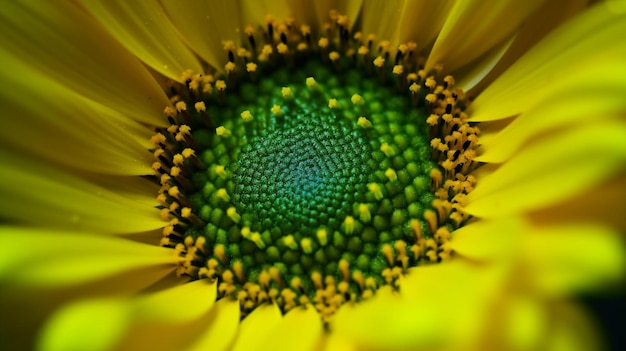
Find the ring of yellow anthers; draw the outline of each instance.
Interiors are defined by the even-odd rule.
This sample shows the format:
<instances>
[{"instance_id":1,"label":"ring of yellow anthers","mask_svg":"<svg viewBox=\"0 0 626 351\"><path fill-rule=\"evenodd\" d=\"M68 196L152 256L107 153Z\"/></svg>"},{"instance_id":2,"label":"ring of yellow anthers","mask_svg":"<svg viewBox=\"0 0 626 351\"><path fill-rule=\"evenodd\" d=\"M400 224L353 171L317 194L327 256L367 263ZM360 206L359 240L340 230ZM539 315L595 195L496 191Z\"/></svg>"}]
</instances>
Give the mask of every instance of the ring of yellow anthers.
<instances>
[{"instance_id":1,"label":"ring of yellow anthers","mask_svg":"<svg viewBox=\"0 0 626 351\"><path fill-rule=\"evenodd\" d=\"M296 26L295 21L279 22L269 19L265 28L246 27L247 46L238 48L231 42L223 44L230 60L225 67L226 76L217 79L214 75L184 74L185 86L172 86L172 107L166 107L164 111L170 123L169 127L157 130L151 141L154 145L154 172L161 186L157 198L163 219L168 224L163 228L161 246L172 247L182 260L177 274L197 279L218 279L218 298L233 297L239 299L243 317L261 303L274 302L285 312L299 305L312 304L326 322L343 303L370 298L382 284L398 288L398 279L411 265L449 260L452 251L445 245L453 231L471 219L462 210L466 195L473 189L476 179L468 174L479 165L473 160L480 130L468 123L462 90L453 89L454 80L451 76L439 77L441 66L428 73L421 69L423 59L417 56L415 43L400 44L393 60L388 42L381 40L375 48L375 35L349 34L347 18L331 11L331 21L324 26L320 37L315 41L309 25ZM229 105L227 91L236 89L244 77L262 86L261 74L282 64L292 68L301 57L312 57L337 71L345 70L347 66L378 77L381 84L396 84L397 95L406 97L413 109L425 110L430 142L430 158L440 166L429 169L430 208L415 210L404 204L405 210L389 212L391 217L397 213L403 222L394 233L408 229L412 238L383 241L377 248L379 278L366 274L345 256L339 256L326 272L315 270L305 276L288 274L281 262L251 270L249 261L231 257L239 248L228 247L223 237L235 235L255 248L267 250L261 261L283 257L266 247L277 239L285 249L308 253L333 241L333 233L324 226L312 230L310 238L278 232L280 238L272 237L274 233L257 223L260 217L241 213L241 203L230 198L236 195L232 184L233 172L228 163L232 159L225 156L235 135L256 135L251 123L260 118L249 109L241 110L239 123L234 126L220 116L214 116L211 107ZM372 202L355 205L353 214L342 214L343 221L336 226L342 235L351 235L356 229L373 223L371 209L388 206L386 184L395 184L399 178L416 175L388 167L378 179L388 179L385 184L368 179L362 198ZM326 109L342 109L354 127L366 130L386 127L375 119L361 95L355 93L348 99L332 96L334 90L324 92L312 76L304 82L308 90L303 97L317 94L328 101ZM263 120L284 123L284 115L297 110L301 94L288 86L279 90L284 103L272 104ZM392 143L382 142L375 145L383 159L382 164L407 166L397 156L398 148ZM200 179L208 184L198 191L197 171L207 175ZM272 123L258 122L263 129ZM229 226L237 230L226 231Z\"/></svg>"}]
</instances>

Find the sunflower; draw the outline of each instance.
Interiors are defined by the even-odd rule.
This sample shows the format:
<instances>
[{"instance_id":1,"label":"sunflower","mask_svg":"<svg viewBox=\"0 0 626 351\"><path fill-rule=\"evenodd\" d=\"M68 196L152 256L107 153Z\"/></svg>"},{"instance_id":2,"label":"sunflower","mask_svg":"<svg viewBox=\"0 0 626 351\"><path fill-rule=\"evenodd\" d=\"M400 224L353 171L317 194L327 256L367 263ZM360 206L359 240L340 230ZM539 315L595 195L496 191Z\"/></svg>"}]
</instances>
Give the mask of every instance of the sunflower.
<instances>
[{"instance_id":1,"label":"sunflower","mask_svg":"<svg viewBox=\"0 0 626 351\"><path fill-rule=\"evenodd\" d=\"M0 340L3 349L80 350L141 349L177 350L322 349L359 350L412 349L596 349L603 346L601 333L575 297L623 284L625 261L623 242L626 144L626 41L626 4L622 2L497 1L275 2L73 1L7 3L0 9L2 131L1 154L0 303L3 312Z\"/></svg>"}]
</instances>

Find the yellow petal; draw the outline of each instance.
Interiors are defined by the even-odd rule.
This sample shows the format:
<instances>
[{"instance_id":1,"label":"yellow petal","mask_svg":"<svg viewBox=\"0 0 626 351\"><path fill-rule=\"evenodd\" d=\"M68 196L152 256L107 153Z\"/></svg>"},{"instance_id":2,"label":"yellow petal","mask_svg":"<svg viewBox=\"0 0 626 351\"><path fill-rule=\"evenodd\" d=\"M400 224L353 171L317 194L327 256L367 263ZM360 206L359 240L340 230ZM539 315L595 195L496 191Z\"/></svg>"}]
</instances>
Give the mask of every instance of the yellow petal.
<instances>
[{"instance_id":1,"label":"yellow petal","mask_svg":"<svg viewBox=\"0 0 626 351\"><path fill-rule=\"evenodd\" d=\"M210 350L229 350L237 333L239 322L240 313L239 312L240 306L238 301L225 298L217 302L211 310L211 323L201 335L198 340L193 343L189 350L199 351Z\"/></svg>"},{"instance_id":2,"label":"yellow petal","mask_svg":"<svg viewBox=\"0 0 626 351\"><path fill-rule=\"evenodd\" d=\"M410 41L416 42L419 48L427 47L434 41L445 22L453 3L452 1L407 0L402 2L402 12L396 21L391 20L388 22L396 22L397 30L393 42L400 44Z\"/></svg>"},{"instance_id":3,"label":"yellow petal","mask_svg":"<svg viewBox=\"0 0 626 351\"><path fill-rule=\"evenodd\" d=\"M162 117L162 109L170 103L167 97L151 75L140 62L109 35L82 9L73 2L19 3L14 2L5 4L0 11L0 45L8 52L12 53L24 62L78 93L115 110L136 120L154 125L163 125L167 122Z\"/></svg>"},{"instance_id":4,"label":"yellow petal","mask_svg":"<svg viewBox=\"0 0 626 351\"><path fill-rule=\"evenodd\" d=\"M477 331L484 326L488 305L495 295L503 272L480 266L473 266L464 261L458 260L442 264L420 266L410 269L408 275L401 278L399 294L386 287L379 289L374 298L354 305L344 305L337 313L331 325L331 330L357 343L361 348L382 349L432 349L446 345L464 345L477 335ZM459 291L464 297L459 298Z\"/></svg>"},{"instance_id":5,"label":"yellow petal","mask_svg":"<svg viewBox=\"0 0 626 351\"><path fill-rule=\"evenodd\" d=\"M523 56L477 97L469 110L472 121L487 121L516 115L531 108L545 96L567 85L571 80L575 80L578 71L585 72L586 69L595 69L603 73L602 67L605 61L626 61L626 44L616 39L626 32L626 12L614 10L609 3L598 3L597 5L555 30ZM622 77L626 72L626 67L623 66L609 74ZM604 74L598 74L595 79L612 79Z\"/></svg>"},{"instance_id":6,"label":"yellow petal","mask_svg":"<svg viewBox=\"0 0 626 351\"><path fill-rule=\"evenodd\" d=\"M571 0L566 2L552 1L544 1L542 7L533 13L524 25L520 29L513 42L495 66L488 74L485 78L480 81L476 87L472 88L469 85L468 88L475 89L471 92L475 96L477 92L481 91L500 75L512 64L516 61L527 51L540 40L553 30L571 18L583 11L588 5L589 0ZM457 78L457 85L459 81Z\"/></svg>"},{"instance_id":7,"label":"yellow petal","mask_svg":"<svg viewBox=\"0 0 626 351\"><path fill-rule=\"evenodd\" d=\"M404 0L393 0L384 2L368 1L364 1L362 12L362 31L366 38L370 34L375 34L378 41L387 40L393 40L397 29L398 20L403 13ZM392 42L393 46L398 46L397 42ZM387 20L380 20L382 19L389 19Z\"/></svg>"},{"instance_id":8,"label":"yellow petal","mask_svg":"<svg viewBox=\"0 0 626 351\"><path fill-rule=\"evenodd\" d=\"M482 177L475 189L468 197L469 204L463 210L478 217L490 218L537 209L562 201L573 196L591 186L605 180L618 169L623 166L626 155L626 126L619 123L607 123L587 128L578 128L530 145L489 175Z\"/></svg>"},{"instance_id":9,"label":"yellow petal","mask_svg":"<svg viewBox=\"0 0 626 351\"><path fill-rule=\"evenodd\" d=\"M614 74L624 67L624 60L606 60L602 65L581 67L577 74L572 79L568 79L552 94L541 97L534 107L523 113L499 133L486 140L481 139L483 153L475 159L482 162L503 162L522 146L524 142L536 135L560 128L576 125L588 124L592 126L602 120L619 116L620 112L626 110L626 101L623 97L626 92L626 82L620 74Z\"/></svg>"},{"instance_id":10,"label":"yellow petal","mask_svg":"<svg viewBox=\"0 0 626 351\"><path fill-rule=\"evenodd\" d=\"M162 227L163 223L156 208L148 204L149 200L137 201L141 194L137 194L132 197L126 197L123 193L116 193L114 187L108 189L47 165L40 161L31 160L0 150L0 158L4 166L0 169L0 192L3 200L0 205L4 218L49 228L58 228L72 230L85 230L97 233L130 233L148 231ZM149 198L151 194L142 195Z\"/></svg>"},{"instance_id":11,"label":"yellow petal","mask_svg":"<svg viewBox=\"0 0 626 351\"><path fill-rule=\"evenodd\" d=\"M89 300L76 303L64 308L52 317L37 342L37 349L44 351L65 350L112 350L130 324L132 317L126 305L120 301L112 300Z\"/></svg>"},{"instance_id":12,"label":"yellow petal","mask_svg":"<svg viewBox=\"0 0 626 351\"><path fill-rule=\"evenodd\" d=\"M0 58L4 64L0 68L0 79L12 89L2 89L0 96L2 100L2 113L11 118L10 123L0 131L0 136L7 145L34 153L43 158L83 170L113 174L138 175L151 174L150 164L154 161L146 150L149 146L150 130L139 123L130 119L116 111L86 98L22 63L21 59L2 52Z\"/></svg>"},{"instance_id":13,"label":"yellow petal","mask_svg":"<svg viewBox=\"0 0 626 351\"><path fill-rule=\"evenodd\" d=\"M528 227L527 223L520 218L511 216L504 218L500 218L492 220L480 220L466 225L454 231L451 241L445 245L454 250L455 253L473 260L488 261L511 259L520 235L524 233Z\"/></svg>"},{"instance_id":14,"label":"yellow petal","mask_svg":"<svg viewBox=\"0 0 626 351\"><path fill-rule=\"evenodd\" d=\"M601 350L607 345L602 345L599 333L591 317L582 307L575 304L572 302L562 301L553 304L552 308L555 321L544 345L546 350L553 351Z\"/></svg>"},{"instance_id":15,"label":"yellow petal","mask_svg":"<svg viewBox=\"0 0 626 351\"><path fill-rule=\"evenodd\" d=\"M323 330L320 316L316 310L310 306L305 307L297 307L289 311L270 331L263 340L262 345L266 345L273 350L300 350L304 351L309 350L316 350L319 343L321 342Z\"/></svg>"},{"instance_id":16,"label":"yellow petal","mask_svg":"<svg viewBox=\"0 0 626 351\"><path fill-rule=\"evenodd\" d=\"M493 47L493 48L464 68L458 71L454 72L455 79L456 79L455 87L468 91L481 82L492 70L500 61L503 56L507 53L511 45L514 41L516 37L513 38Z\"/></svg>"},{"instance_id":17,"label":"yellow petal","mask_svg":"<svg viewBox=\"0 0 626 351\"><path fill-rule=\"evenodd\" d=\"M238 1L180 1L164 0L162 4L172 22L187 44L193 50L213 67L219 71L224 71L224 66L228 60L228 54L223 48L223 41L233 41L235 45L239 45L243 30L240 20L240 6Z\"/></svg>"},{"instance_id":18,"label":"yellow petal","mask_svg":"<svg viewBox=\"0 0 626 351\"><path fill-rule=\"evenodd\" d=\"M246 25L251 24L257 26L265 27L268 16L279 21L283 21L292 18L297 20L297 25L306 24L312 26L318 26L314 2L303 2L295 0L262 0L258 1L252 0L241 0L242 18L242 23Z\"/></svg>"},{"instance_id":19,"label":"yellow petal","mask_svg":"<svg viewBox=\"0 0 626 351\"><path fill-rule=\"evenodd\" d=\"M170 21L161 5L156 1L119 2L111 1L81 1L82 5L97 18L106 29L112 35L131 52L156 71L174 80L180 81L182 73L189 69L199 73L203 71L200 64L192 52L182 41L178 34L176 29Z\"/></svg>"},{"instance_id":20,"label":"yellow petal","mask_svg":"<svg viewBox=\"0 0 626 351\"><path fill-rule=\"evenodd\" d=\"M545 294L569 294L573 292L588 291L620 280L626 272L626 252L620 238L620 233L612 229L592 224L580 223L568 224L547 227L543 226L532 229L524 236L520 246L522 262L524 269L527 273L527 279L533 284L534 288Z\"/></svg>"},{"instance_id":21,"label":"yellow petal","mask_svg":"<svg viewBox=\"0 0 626 351\"><path fill-rule=\"evenodd\" d=\"M1 280L10 282L15 285L46 286L59 286L92 281L143 268L163 269L162 276L174 270L178 259L171 249L135 242L121 238L92 235L88 233L68 233L59 231L39 230L30 228L0 227L0 274Z\"/></svg>"},{"instance_id":22,"label":"yellow petal","mask_svg":"<svg viewBox=\"0 0 626 351\"><path fill-rule=\"evenodd\" d=\"M358 17L362 9L364 0L322 0L314 2L318 19L318 24L321 24L329 22L329 15L332 10L336 10L339 14L347 16L350 21L350 28L352 28ZM302 2L294 1L299 4Z\"/></svg>"},{"instance_id":23,"label":"yellow petal","mask_svg":"<svg viewBox=\"0 0 626 351\"><path fill-rule=\"evenodd\" d=\"M511 37L524 21L539 5L541 1L528 1L524 2L512 1L494 1L459 1L454 4L427 60L426 69L431 69L436 63L443 63L445 71L453 71L469 63Z\"/></svg>"},{"instance_id":24,"label":"yellow petal","mask_svg":"<svg viewBox=\"0 0 626 351\"><path fill-rule=\"evenodd\" d=\"M40 349L45 350L86 349L114 349L122 342L126 334L145 324L153 325L158 324L173 325L177 323L192 321L200 317L208 311L214 303L216 294L216 284L201 280L184 284L150 295L121 298L112 298L94 299L77 302L65 307L55 314L45 326L40 341ZM85 335L99 334L101 344L91 344L91 340L85 340ZM179 340L183 346L186 340ZM177 339L171 335L167 336L171 339ZM156 334L155 339L160 337Z\"/></svg>"},{"instance_id":25,"label":"yellow petal","mask_svg":"<svg viewBox=\"0 0 626 351\"><path fill-rule=\"evenodd\" d=\"M507 315L503 323L503 331L502 335L507 347L519 350L535 350L540 349L541 343L549 332L547 309L544 302L535 297L526 296L508 296L503 312ZM493 339L498 339L495 335Z\"/></svg>"},{"instance_id":26,"label":"yellow petal","mask_svg":"<svg viewBox=\"0 0 626 351\"><path fill-rule=\"evenodd\" d=\"M258 307L248 316L241 323L235 343L232 349L234 351L262 350L266 349L267 345L263 344L264 339L268 337L270 331L279 323L282 318L282 315L278 307L274 304L266 304Z\"/></svg>"},{"instance_id":27,"label":"yellow petal","mask_svg":"<svg viewBox=\"0 0 626 351\"><path fill-rule=\"evenodd\" d=\"M538 211L533 211L529 215L533 222L544 225L550 225L567 222L576 221L588 222L592 221L605 224L626 233L626 218L623 214L622 209L626 208L626 198L622 195L626 193L626 175L622 172L615 177L607 181L590 188L574 197L566 201Z\"/></svg>"}]
</instances>

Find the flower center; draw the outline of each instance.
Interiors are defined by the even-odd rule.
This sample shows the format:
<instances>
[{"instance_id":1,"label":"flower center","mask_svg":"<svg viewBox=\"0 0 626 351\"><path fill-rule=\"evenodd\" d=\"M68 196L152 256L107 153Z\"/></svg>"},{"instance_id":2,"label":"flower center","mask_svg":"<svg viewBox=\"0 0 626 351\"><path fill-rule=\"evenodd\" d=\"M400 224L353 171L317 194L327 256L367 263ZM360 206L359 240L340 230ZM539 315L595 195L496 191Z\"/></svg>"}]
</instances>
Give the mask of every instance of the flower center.
<instances>
[{"instance_id":1,"label":"flower center","mask_svg":"<svg viewBox=\"0 0 626 351\"><path fill-rule=\"evenodd\" d=\"M163 218L168 221L161 244L175 248L183 259L178 273L197 279L218 279L219 297L231 296L239 299L243 316L262 303L275 302L284 312L298 305L313 304L325 321L345 302L365 300L386 284L398 289L397 279L411 266L448 259L451 251L444 246L453 231L469 219L459 210L465 194L470 191L475 180L464 175L474 167L471 161L477 131L464 122L460 92L450 90L453 80L447 76L441 86L423 71L405 75L403 69L419 65L398 53L394 67L385 66L386 53L372 59L366 46L346 42L347 31L337 18L336 40L320 39L315 47L305 26L299 34L272 23L261 35L269 43L260 48L252 30L248 30L250 52L240 49L236 58L233 44L225 43L230 59L225 80L215 80L212 76L188 75L186 86L178 88L172 98L175 108L165 110L172 125L153 136L156 160L154 168L162 186L159 196ZM299 51L290 55L290 45ZM237 69L239 62L246 72Z\"/></svg>"}]
</instances>

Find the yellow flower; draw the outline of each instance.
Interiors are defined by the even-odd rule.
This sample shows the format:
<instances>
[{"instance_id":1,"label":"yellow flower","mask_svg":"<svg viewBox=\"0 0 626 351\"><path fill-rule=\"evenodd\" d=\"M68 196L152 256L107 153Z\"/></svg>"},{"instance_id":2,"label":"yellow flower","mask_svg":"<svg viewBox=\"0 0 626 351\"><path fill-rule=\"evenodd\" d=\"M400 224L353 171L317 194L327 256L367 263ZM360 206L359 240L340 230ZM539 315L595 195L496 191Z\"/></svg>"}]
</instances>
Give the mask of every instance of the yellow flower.
<instances>
[{"instance_id":1,"label":"yellow flower","mask_svg":"<svg viewBox=\"0 0 626 351\"><path fill-rule=\"evenodd\" d=\"M593 323L574 298L623 279L626 263L623 241L626 182L626 40L626 4L622 0L588 4L584 1L374 1L308 2L286 1L153 1L88 1L7 3L0 10L0 101L2 110L0 188L2 226L0 230L0 345L3 349L82 350L135 349L167 350L276 349L294 350L471 349L594 349L603 344ZM370 203L354 204L354 213L335 225L347 236L359 231L361 223L395 221L418 238L408 244L420 250L408 267L407 243L400 239L381 245L378 258L397 270L382 271L387 280L352 296L340 283L324 283L341 302L314 307L306 293L293 297L308 284L292 278L284 290L267 288L282 279L278 268L245 270L243 258L219 273L211 272L236 251L220 243L211 247L213 258L196 264L204 254L206 236L186 236L170 242L181 224L198 228L216 217L234 223L246 222L238 192L227 187L205 190L217 202L234 204L217 217L186 201L185 184L172 169L192 161L210 170L212 179L247 176L196 154L194 146L170 156L168 145L190 145L197 141L181 120L192 113L206 114L212 140L224 143L271 117L283 122L304 95L322 92L325 81L311 77L299 82L303 90L282 85L262 113L254 106L243 106L221 125L211 125L211 103L180 98L194 93L215 96L215 104L228 104L237 71L257 83L277 61L296 72L292 60L300 52L319 52L329 68L341 71L346 58L361 57L363 66L384 80L394 76L410 102L434 111L444 96L462 104L464 91L471 98L456 126L480 129L479 139L469 141L465 163L458 163L458 155L444 153L447 141L433 146L434 182L449 181L444 193L462 194L446 207L433 201L433 211L419 209L419 222L407 221L396 202L385 218L372 218ZM379 126L369 94L352 92L343 98L321 95L320 109L346 115L362 133L378 133ZM309 254L338 235L319 228L311 238L281 235L281 245ZM272 258L265 233L245 226L236 233ZM344 255L335 265L336 276L363 282ZM372 202L387 200L388 189L375 181L362 187ZM395 143L384 141L373 152L388 160L399 155ZM395 182L404 175L393 167L379 166L382 181ZM258 287L267 299L246 307L247 294ZM246 289L234 283L243 273L259 276ZM443 127L444 111L419 123ZM421 245L420 228L430 228L431 237ZM279 215L301 219L299 209ZM280 35L298 32L298 43ZM293 135L272 135L265 144ZM368 149L357 136L350 144ZM345 149L351 159L361 157L357 151ZM268 46L250 39L264 36ZM349 158L331 170L338 173Z\"/></svg>"}]
</instances>

